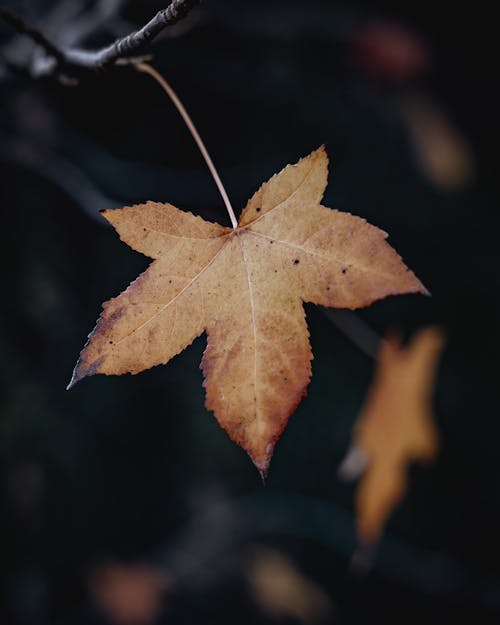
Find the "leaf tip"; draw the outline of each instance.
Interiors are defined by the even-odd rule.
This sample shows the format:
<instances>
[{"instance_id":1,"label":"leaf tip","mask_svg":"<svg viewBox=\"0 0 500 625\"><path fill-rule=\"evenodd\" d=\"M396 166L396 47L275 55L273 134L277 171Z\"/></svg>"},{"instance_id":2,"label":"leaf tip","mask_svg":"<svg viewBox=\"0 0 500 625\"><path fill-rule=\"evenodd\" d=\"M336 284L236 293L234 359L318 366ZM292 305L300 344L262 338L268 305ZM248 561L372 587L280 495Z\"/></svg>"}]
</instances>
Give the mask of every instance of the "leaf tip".
<instances>
[{"instance_id":1,"label":"leaf tip","mask_svg":"<svg viewBox=\"0 0 500 625\"><path fill-rule=\"evenodd\" d=\"M432 297L431 293L419 279L412 270L406 267L406 271L410 277L410 289L406 293L413 293L422 295L428 297ZM401 294L404 292L402 290Z\"/></svg>"},{"instance_id":2,"label":"leaf tip","mask_svg":"<svg viewBox=\"0 0 500 625\"><path fill-rule=\"evenodd\" d=\"M112 224L112 222L110 218L110 214L119 209L103 209L99 211L100 216L104 218L105 220L111 224Z\"/></svg>"},{"instance_id":3,"label":"leaf tip","mask_svg":"<svg viewBox=\"0 0 500 625\"><path fill-rule=\"evenodd\" d=\"M271 457L266 457L263 461L259 461L250 456L253 463L257 469L260 475L263 484L265 487L269 473L269 469Z\"/></svg>"},{"instance_id":4,"label":"leaf tip","mask_svg":"<svg viewBox=\"0 0 500 625\"><path fill-rule=\"evenodd\" d=\"M327 164L328 164L330 159L329 158L328 153L326 147L327 146L323 143L315 150L309 155L312 156L317 156L326 160Z\"/></svg>"},{"instance_id":5,"label":"leaf tip","mask_svg":"<svg viewBox=\"0 0 500 625\"><path fill-rule=\"evenodd\" d=\"M69 390L75 386L79 381L88 376L90 376L100 372L99 369L105 357L101 357L89 364L85 362L85 360L81 358L77 363L73 372L72 377L66 389Z\"/></svg>"},{"instance_id":6,"label":"leaf tip","mask_svg":"<svg viewBox=\"0 0 500 625\"><path fill-rule=\"evenodd\" d=\"M266 485L266 481L268 477L269 473L270 464L274 450L274 444L271 443L266 446L265 452L253 455L255 454L248 453L253 463L259 472L264 486Z\"/></svg>"},{"instance_id":7,"label":"leaf tip","mask_svg":"<svg viewBox=\"0 0 500 625\"><path fill-rule=\"evenodd\" d=\"M84 376L80 376L77 371L77 368L74 369L71 379L66 388L67 391L71 390L82 378Z\"/></svg>"},{"instance_id":8,"label":"leaf tip","mask_svg":"<svg viewBox=\"0 0 500 625\"><path fill-rule=\"evenodd\" d=\"M406 271L411 274L413 285L413 292L428 297L432 297L431 293L422 282L416 275L416 274L407 267L406 266Z\"/></svg>"}]
</instances>

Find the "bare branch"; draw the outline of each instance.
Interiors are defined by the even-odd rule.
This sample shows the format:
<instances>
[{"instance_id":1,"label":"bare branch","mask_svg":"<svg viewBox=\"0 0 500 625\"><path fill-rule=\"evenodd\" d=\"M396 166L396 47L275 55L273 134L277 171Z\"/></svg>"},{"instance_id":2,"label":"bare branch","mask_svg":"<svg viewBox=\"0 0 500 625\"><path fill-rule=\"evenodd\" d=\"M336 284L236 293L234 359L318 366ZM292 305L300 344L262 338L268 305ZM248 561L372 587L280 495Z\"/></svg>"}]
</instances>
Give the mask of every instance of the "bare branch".
<instances>
[{"instance_id":1,"label":"bare branch","mask_svg":"<svg viewBox=\"0 0 500 625\"><path fill-rule=\"evenodd\" d=\"M74 47L58 46L55 42L51 41L39 30L24 22L24 20L7 9L0 7L0 19L15 29L18 33L26 36L43 49L46 54L42 57L35 57L30 68L31 75L36 78L49 77L55 77L60 80L77 79L86 73L107 68L114 65L122 64L124 59L129 59L140 54L162 30L169 26L174 25L187 15L200 0L173 0L168 7L160 11L144 26L138 30L124 37L120 38L110 45L98 50L86 50ZM8 59L10 64L16 65L15 60Z\"/></svg>"},{"instance_id":2,"label":"bare branch","mask_svg":"<svg viewBox=\"0 0 500 625\"><path fill-rule=\"evenodd\" d=\"M19 33L30 37L35 43L43 48L49 55L53 57L59 62L64 62L64 56L61 50L44 36L43 34L35 28L25 23L24 20L7 9L0 7L0 18Z\"/></svg>"},{"instance_id":3,"label":"bare branch","mask_svg":"<svg viewBox=\"0 0 500 625\"><path fill-rule=\"evenodd\" d=\"M350 311L337 309L338 310L328 309L323 310L328 319L348 338L362 351L372 359L377 360L381 344L386 340L381 337L368 325L359 317Z\"/></svg>"}]
</instances>

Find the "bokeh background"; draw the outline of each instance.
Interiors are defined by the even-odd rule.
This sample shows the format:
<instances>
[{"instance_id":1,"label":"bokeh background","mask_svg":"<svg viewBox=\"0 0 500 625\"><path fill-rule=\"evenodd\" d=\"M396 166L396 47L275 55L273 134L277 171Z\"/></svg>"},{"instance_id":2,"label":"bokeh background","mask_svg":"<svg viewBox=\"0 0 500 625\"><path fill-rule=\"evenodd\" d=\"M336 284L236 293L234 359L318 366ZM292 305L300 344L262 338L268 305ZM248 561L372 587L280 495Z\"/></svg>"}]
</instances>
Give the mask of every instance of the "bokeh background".
<instances>
[{"instance_id":1,"label":"bokeh background","mask_svg":"<svg viewBox=\"0 0 500 625\"><path fill-rule=\"evenodd\" d=\"M263 180L325 142L333 164L325 204L360 215L390 233L390 240L434 296L390 298L356 314L359 321L306 306L315 359L309 391L278 444L266 487L242 450L233 445L205 407L199 363L205 344L204 336L166 366L134 376L89 378L66 393L72 368L104 300L120 292L149 262L128 248L99 217L99 210L152 199L169 202L225 224L228 220L212 179L175 109L152 79L127 68L100 74L72 88L52 82L38 82L0 67L0 165L2 300L0 334L0 570L3 605L0 621L9 625L68 624L152 625L157 624L407 624L447 622L499 623L500 613L499 383L498 378L500 283L498 152L499 137L496 24L486 4L429 7L421 2L371 2L206 0L188 18L162 35L154 46L154 64L179 92L206 142L238 211ZM351 430L373 374L372 335L361 332L369 327L379 336L396 327L408 335L431 322L441 324L449 338L437 379L435 409L442 450L432 467L412 467L409 493L392 517L377 551L357 559L352 504L355 485L338 480L337 470L350 444ZM22 0L4 3L59 41L91 47L106 43L146 22L163 4L152 0ZM0 23L0 47L5 58L29 59L33 46Z\"/></svg>"}]
</instances>

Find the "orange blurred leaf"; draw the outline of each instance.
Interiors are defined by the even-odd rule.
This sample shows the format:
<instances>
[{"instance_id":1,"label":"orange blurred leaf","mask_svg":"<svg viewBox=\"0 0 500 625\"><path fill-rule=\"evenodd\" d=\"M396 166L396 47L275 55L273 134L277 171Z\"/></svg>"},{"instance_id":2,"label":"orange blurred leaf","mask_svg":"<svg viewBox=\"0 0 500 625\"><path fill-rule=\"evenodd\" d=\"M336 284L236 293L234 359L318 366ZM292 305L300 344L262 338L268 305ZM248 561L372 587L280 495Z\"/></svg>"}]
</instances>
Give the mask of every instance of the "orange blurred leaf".
<instances>
[{"instance_id":1,"label":"orange blurred leaf","mask_svg":"<svg viewBox=\"0 0 500 625\"><path fill-rule=\"evenodd\" d=\"M93 601L98 608L109 620L117 625L150 625L155 622L163 607L165 600L165 593L168 586L168 580L166 576L161 570L145 564L123 564L112 562L108 562L93 570L89 577L89 588Z\"/></svg>"},{"instance_id":2,"label":"orange blurred leaf","mask_svg":"<svg viewBox=\"0 0 500 625\"><path fill-rule=\"evenodd\" d=\"M433 422L432 399L438 363L444 343L443 331L435 327L428 327L421 330L414 336L408 346L402 346L400 338L393 335L383 342L374 379L356 425L354 438L355 448L364 459L366 466L357 489L356 498L356 512L358 535L363 543L373 543L377 541L390 514L403 497L407 487L407 465L414 461L428 462L435 457L438 447L438 434Z\"/></svg>"}]
</instances>

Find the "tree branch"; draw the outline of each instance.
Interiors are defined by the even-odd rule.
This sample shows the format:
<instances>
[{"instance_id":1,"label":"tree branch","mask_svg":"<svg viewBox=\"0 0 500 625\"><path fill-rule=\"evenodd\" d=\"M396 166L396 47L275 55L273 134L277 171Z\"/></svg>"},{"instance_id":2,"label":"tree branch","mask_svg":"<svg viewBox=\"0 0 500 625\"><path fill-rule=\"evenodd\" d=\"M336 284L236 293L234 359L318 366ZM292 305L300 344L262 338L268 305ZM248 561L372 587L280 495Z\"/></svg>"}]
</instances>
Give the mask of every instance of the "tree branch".
<instances>
[{"instance_id":1,"label":"tree branch","mask_svg":"<svg viewBox=\"0 0 500 625\"><path fill-rule=\"evenodd\" d=\"M0 19L12 27L20 34L27 36L45 52L44 56L33 59L30 69L31 75L36 78L49 77L56 77L60 80L77 79L86 73L104 69L121 63L141 53L164 28L175 24L187 15L200 0L173 0L167 8L160 11L148 23L138 30L117 40L110 45L101 49L92 51L73 47L58 46L55 42L51 41L39 30L27 24L24 20L7 9L0 7ZM14 59L8 59L9 63L15 64Z\"/></svg>"},{"instance_id":2,"label":"tree branch","mask_svg":"<svg viewBox=\"0 0 500 625\"><path fill-rule=\"evenodd\" d=\"M7 9L0 7L0 19L13 28L20 34L30 37L34 42L45 50L47 54L55 58L57 61L62 62L64 58L62 51L50 41L39 31L24 22L24 20Z\"/></svg>"}]
</instances>

